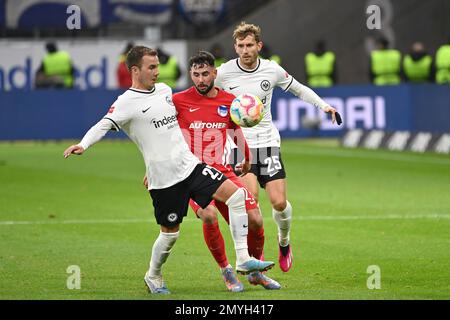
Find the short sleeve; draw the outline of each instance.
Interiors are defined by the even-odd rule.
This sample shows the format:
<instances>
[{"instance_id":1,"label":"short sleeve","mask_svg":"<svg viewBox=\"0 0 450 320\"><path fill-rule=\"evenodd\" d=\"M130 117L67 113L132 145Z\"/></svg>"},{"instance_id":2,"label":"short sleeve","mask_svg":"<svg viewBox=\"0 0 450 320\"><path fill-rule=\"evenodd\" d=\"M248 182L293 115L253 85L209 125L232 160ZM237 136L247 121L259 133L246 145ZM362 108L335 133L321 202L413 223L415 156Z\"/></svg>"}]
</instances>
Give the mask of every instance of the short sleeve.
<instances>
[{"instance_id":1,"label":"short sleeve","mask_svg":"<svg viewBox=\"0 0 450 320\"><path fill-rule=\"evenodd\" d=\"M286 71L279 65L276 62L272 61L271 62L275 70L276 78L276 86L280 87L283 91L288 91L292 83L294 78Z\"/></svg>"},{"instance_id":2,"label":"short sleeve","mask_svg":"<svg viewBox=\"0 0 450 320\"><path fill-rule=\"evenodd\" d=\"M130 121L131 117L130 109L128 104L120 97L112 104L107 113L103 118L111 121L113 123L115 131L120 131L122 127L128 123Z\"/></svg>"},{"instance_id":3,"label":"short sleeve","mask_svg":"<svg viewBox=\"0 0 450 320\"><path fill-rule=\"evenodd\" d=\"M156 85L155 83L155 87L160 90L161 93L166 94L172 95L173 94L172 90L173 89L166 84L164 83L157 83Z\"/></svg>"}]
</instances>

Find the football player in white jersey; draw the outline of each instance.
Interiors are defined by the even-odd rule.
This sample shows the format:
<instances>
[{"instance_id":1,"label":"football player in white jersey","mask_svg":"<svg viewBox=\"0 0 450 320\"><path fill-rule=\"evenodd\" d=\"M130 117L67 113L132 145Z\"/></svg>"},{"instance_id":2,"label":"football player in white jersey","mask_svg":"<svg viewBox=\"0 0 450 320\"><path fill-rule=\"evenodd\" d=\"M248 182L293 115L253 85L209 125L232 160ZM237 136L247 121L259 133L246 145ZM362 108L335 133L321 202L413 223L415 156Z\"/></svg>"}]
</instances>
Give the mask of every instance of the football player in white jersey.
<instances>
[{"instance_id":1,"label":"football player in white jersey","mask_svg":"<svg viewBox=\"0 0 450 320\"><path fill-rule=\"evenodd\" d=\"M179 235L179 226L187 212L190 198L194 199L202 208L206 208L212 199L224 202L229 208L230 228L236 251L236 268L239 273L246 274L257 270L262 271L270 269L275 263L261 261L249 256L247 247L248 217L245 208L245 192L229 180L219 171L200 162L196 156L192 154L179 127L174 106L171 99L172 91L166 84L156 83L159 72L157 51L146 47L138 46L132 48L127 55L126 62L132 76L132 87L119 97L110 108L106 116L102 119L87 132L79 144L68 147L64 152L65 159L72 154L82 155L87 148L102 139L109 130L123 130L138 147L142 154L146 165L150 193L153 203L156 220L161 226L161 231L153 246L149 268L144 278L145 282L152 293L165 294L170 293L163 280L161 269Z\"/></svg>"},{"instance_id":2,"label":"football player in white jersey","mask_svg":"<svg viewBox=\"0 0 450 320\"><path fill-rule=\"evenodd\" d=\"M250 172L242 178L244 183L253 195L258 198L258 184L265 189L271 203L273 217L278 226L279 254L279 261L281 270L286 272L292 267L293 257L289 242L292 212L292 207L287 199L286 184L286 175L280 152L280 134L272 121L271 104L273 89L277 86L284 90L292 93L301 99L319 108L323 111L331 114L333 124L336 120L336 110L325 102L314 92L309 88L301 84L275 62L259 58L259 53L263 46L260 36L262 31L258 26L243 22L236 27L233 34L235 51L239 57L221 65L218 69L216 85L237 96L244 93L251 93L257 95L264 104L264 115L262 121L256 126L249 128L241 128L253 154L253 163Z\"/></svg>"}]
</instances>

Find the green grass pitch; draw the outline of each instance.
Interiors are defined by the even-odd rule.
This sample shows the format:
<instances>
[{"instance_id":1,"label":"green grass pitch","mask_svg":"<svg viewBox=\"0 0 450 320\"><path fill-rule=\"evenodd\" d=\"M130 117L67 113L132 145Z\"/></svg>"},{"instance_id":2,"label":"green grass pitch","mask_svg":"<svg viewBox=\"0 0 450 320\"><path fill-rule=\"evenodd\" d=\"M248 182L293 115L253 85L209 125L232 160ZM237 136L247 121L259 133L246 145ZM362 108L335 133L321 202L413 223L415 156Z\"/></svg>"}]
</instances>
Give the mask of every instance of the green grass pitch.
<instances>
[{"instance_id":1,"label":"green grass pitch","mask_svg":"<svg viewBox=\"0 0 450 320\"><path fill-rule=\"evenodd\" d=\"M82 156L63 159L62 152L71 142L28 142L0 144L0 299L279 299L450 299L450 157L441 155L341 149L334 140L285 140L281 148L288 175L288 197L294 209L291 237L295 264L289 273L282 273L277 264L268 274L283 284L280 291L267 291L260 287L251 286L242 276L246 291L239 294L227 292L221 278L218 268L203 241L200 221L190 212L181 226L181 235L163 270L171 295L163 297L149 295L142 279L148 265L152 243L160 231L154 219L150 197L141 184L144 168L140 154L131 142L105 140L95 145ZM265 259L277 261L276 228L266 196L261 192L260 201L264 218L266 238ZM72 265L80 266L81 274L81 289L67 289L68 276L67 268ZM228 227L220 217L221 229L226 241L229 260L234 263L234 252ZM379 266L380 289L368 289L367 283L373 284L368 266Z\"/></svg>"}]
</instances>

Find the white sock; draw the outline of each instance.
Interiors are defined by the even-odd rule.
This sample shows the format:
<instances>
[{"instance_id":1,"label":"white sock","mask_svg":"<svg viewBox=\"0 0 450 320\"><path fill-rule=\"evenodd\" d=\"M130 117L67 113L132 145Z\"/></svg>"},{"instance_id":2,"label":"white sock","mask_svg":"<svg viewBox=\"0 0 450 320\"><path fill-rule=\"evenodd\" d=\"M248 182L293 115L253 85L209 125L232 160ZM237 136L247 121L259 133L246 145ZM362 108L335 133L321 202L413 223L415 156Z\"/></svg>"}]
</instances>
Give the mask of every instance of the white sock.
<instances>
[{"instance_id":1,"label":"white sock","mask_svg":"<svg viewBox=\"0 0 450 320\"><path fill-rule=\"evenodd\" d=\"M272 208L273 219L274 219L278 226L278 233L279 241L281 246L287 246L289 243L290 237L289 239L290 230L292 215L292 207L288 200L287 205L285 209L281 212L276 210Z\"/></svg>"},{"instance_id":2,"label":"white sock","mask_svg":"<svg viewBox=\"0 0 450 320\"><path fill-rule=\"evenodd\" d=\"M240 188L225 202L229 209L229 214L230 228L232 236L235 246L237 262L238 265L241 264L250 259L248 252L247 240L248 230L248 216L246 212L245 203L245 192L243 188Z\"/></svg>"},{"instance_id":3,"label":"white sock","mask_svg":"<svg viewBox=\"0 0 450 320\"><path fill-rule=\"evenodd\" d=\"M151 278L160 277L162 276L161 270L162 266L166 261L171 251L171 249L174 245L179 235L179 231L174 233L166 233L161 231L158 237L153 245L151 257L148 274Z\"/></svg>"}]
</instances>

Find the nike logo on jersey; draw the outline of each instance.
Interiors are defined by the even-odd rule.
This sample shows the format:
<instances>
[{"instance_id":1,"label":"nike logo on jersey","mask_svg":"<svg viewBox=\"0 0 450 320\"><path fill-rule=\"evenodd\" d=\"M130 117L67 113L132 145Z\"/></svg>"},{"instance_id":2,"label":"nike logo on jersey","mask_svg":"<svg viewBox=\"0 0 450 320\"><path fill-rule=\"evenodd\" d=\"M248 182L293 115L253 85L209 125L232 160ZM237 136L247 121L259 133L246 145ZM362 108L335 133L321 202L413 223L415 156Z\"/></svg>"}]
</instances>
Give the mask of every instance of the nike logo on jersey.
<instances>
[{"instance_id":1,"label":"nike logo on jersey","mask_svg":"<svg viewBox=\"0 0 450 320\"><path fill-rule=\"evenodd\" d=\"M151 106L146 109L141 111L143 112L141 113L144 113L148 111L151 107Z\"/></svg>"},{"instance_id":2,"label":"nike logo on jersey","mask_svg":"<svg viewBox=\"0 0 450 320\"><path fill-rule=\"evenodd\" d=\"M239 87L240 86L236 86L232 87L229 87L229 90L233 90Z\"/></svg>"},{"instance_id":3,"label":"nike logo on jersey","mask_svg":"<svg viewBox=\"0 0 450 320\"><path fill-rule=\"evenodd\" d=\"M200 109L201 108L189 108L189 112L194 112Z\"/></svg>"}]
</instances>

